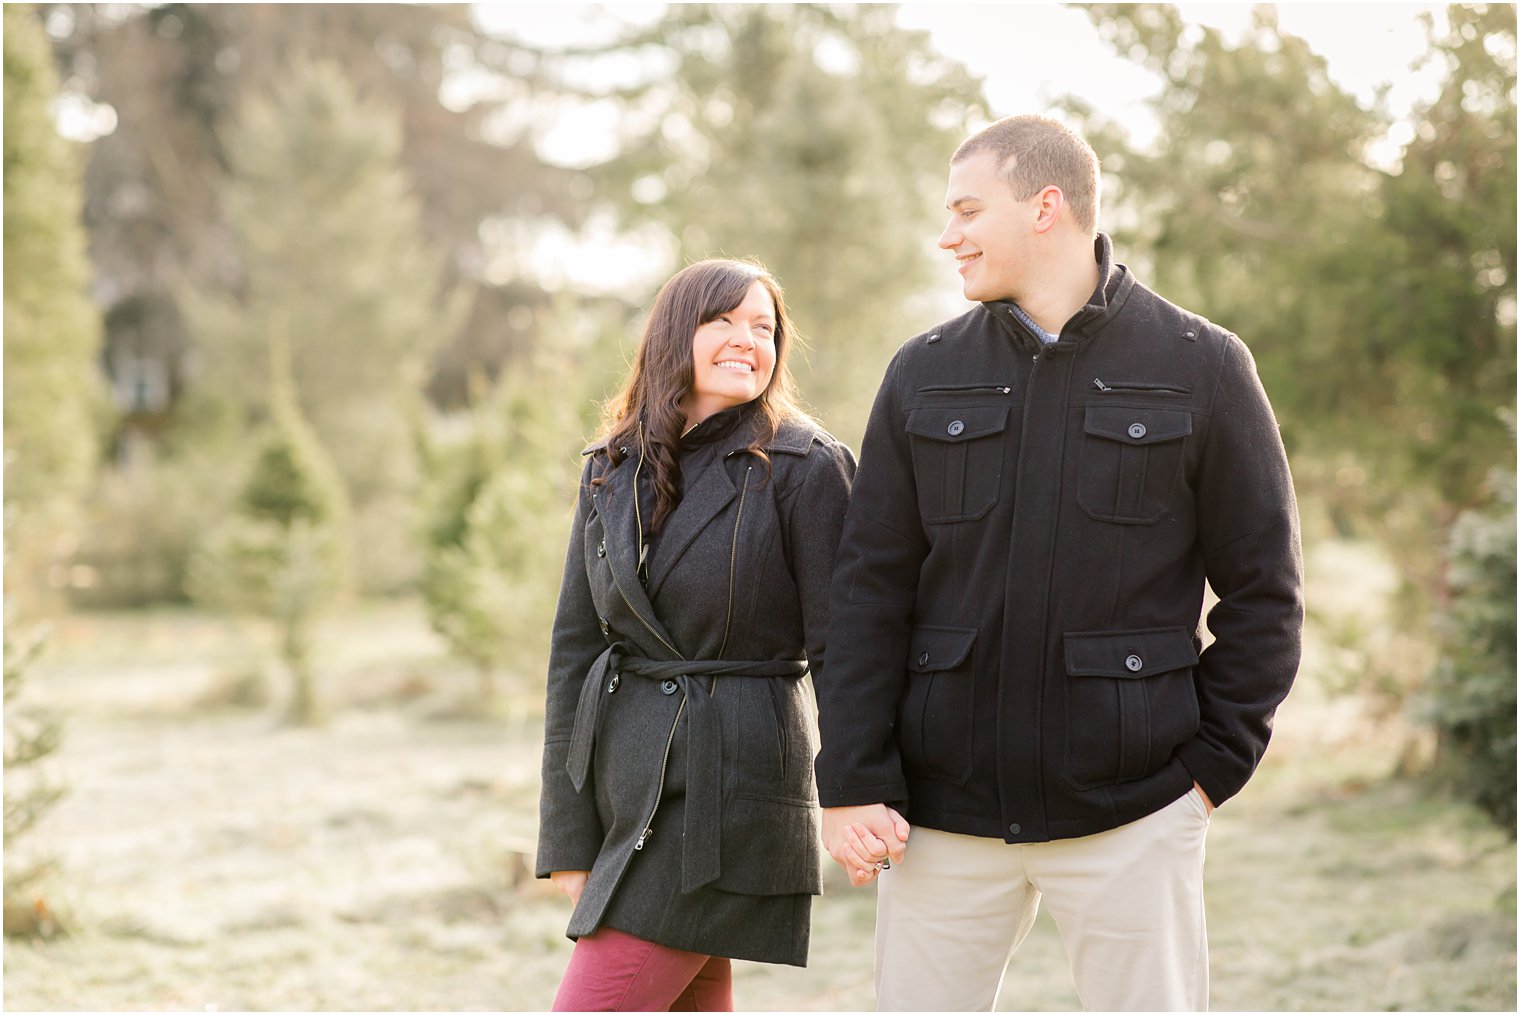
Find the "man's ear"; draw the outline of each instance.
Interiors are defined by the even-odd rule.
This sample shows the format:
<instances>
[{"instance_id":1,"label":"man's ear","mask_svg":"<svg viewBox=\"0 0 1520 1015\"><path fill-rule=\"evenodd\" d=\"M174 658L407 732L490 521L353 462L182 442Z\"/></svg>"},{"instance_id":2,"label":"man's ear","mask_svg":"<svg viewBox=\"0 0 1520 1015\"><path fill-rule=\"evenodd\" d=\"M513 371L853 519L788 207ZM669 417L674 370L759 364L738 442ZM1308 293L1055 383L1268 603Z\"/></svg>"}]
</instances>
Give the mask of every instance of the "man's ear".
<instances>
[{"instance_id":1,"label":"man's ear","mask_svg":"<svg viewBox=\"0 0 1520 1015\"><path fill-rule=\"evenodd\" d=\"M1065 205L1064 193L1056 185L1048 185L1037 194L1035 200L1036 219L1033 230L1037 233L1047 233L1055 226Z\"/></svg>"}]
</instances>

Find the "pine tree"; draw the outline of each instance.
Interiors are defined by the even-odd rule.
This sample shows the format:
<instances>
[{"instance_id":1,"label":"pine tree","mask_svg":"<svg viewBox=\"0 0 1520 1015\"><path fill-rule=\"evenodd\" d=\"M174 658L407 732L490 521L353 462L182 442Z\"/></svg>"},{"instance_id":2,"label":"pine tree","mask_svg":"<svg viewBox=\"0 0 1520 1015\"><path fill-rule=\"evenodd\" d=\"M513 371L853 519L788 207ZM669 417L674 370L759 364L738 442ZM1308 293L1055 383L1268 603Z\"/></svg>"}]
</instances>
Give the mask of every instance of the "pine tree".
<instances>
[{"instance_id":1,"label":"pine tree","mask_svg":"<svg viewBox=\"0 0 1520 1015\"><path fill-rule=\"evenodd\" d=\"M544 662L564 552L565 526L579 475L578 441L594 427L597 404L622 361L616 352L623 321L606 319L594 309L562 297L539 322L541 352L532 360L502 374L494 386L480 394L453 441L433 440L429 454L428 513L423 592L432 626L478 671L482 700L496 698L495 673L509 666L521 675L539 673Z\"/></svg>"},{"instance_id":2,"label":"pine tree","mask_svg":"<svg viewBox=\"0 0 1520 1015\"><path fill-rule=\"evenodd\" d=\"M334 64L298 60L271 95L249 102L228 141L230 174L221 193L241 257L242 280L234 293L182 293L201 366L187 426L234 442L270 408L265 337L273 330L289 331L294 395L301 412L332 456L353 501L358 535L366 547L359 578L367 590L387 590L407 582L415 567L407 538L417 474L410 436L423 409L423 370L430 352L457 326L461 304L440 294L441 261L422 240L419 205L400 166L401 127L395 112L362 99Z\"/></svg>"},{"instance_id":3,"label":"pine tree","mask_svg":"<svg viewBox=\"0 0 1520 1015\"><path fill-rule=\"evenodd\" d=\"M347 590L351 565L349 509L342 481L315 434L302 418L284 369L274 370L272 416L231 516L210 532L189 566L192 596L212 607L268 618L279 633L279 652L292 678L291 721L310 724L320 716L312 660L313 626L320 614ZM272 360L278 365L284 357L279 332L272 336Z\"/></svg>"},{"instance_id":4,"label":"pine tree","mask_svg":"<svg viewBox=\"0 0 1520 1015\"><path fill-rule=\"evenodd\" d=\"M35 13L25 5L7 5L4 10L4 361L4 499L11 527L5 578L13 609L38 607L49 586L61 586L70 549L78 534L79 508L93 474L105 407L97 360L100 341L100 317L89 299L85 236L80 224L81 198L77 150L57 134L47 108L58 89L49 48Z\"/></svg>"},{"instance_id":5,"label":"pine tree","mask_svg":"<svg viewBox=\"0 0 1520 1015\"><path fill-rule=\"evenodd\" d=\"M27 853L19 843L61 796L63 789L39 769L37 765L55 752L59 744L61 727L56 716L38 710L21 698L27 675L43 645L43 633L39 628L24 638L16 634L10 609L4 617L3 691L4 697L4 834L5 850L4 893L5 933L9 936L46 935L58 928L35 885L52 866L52 859Z\"/></svg>"}]
</instances>

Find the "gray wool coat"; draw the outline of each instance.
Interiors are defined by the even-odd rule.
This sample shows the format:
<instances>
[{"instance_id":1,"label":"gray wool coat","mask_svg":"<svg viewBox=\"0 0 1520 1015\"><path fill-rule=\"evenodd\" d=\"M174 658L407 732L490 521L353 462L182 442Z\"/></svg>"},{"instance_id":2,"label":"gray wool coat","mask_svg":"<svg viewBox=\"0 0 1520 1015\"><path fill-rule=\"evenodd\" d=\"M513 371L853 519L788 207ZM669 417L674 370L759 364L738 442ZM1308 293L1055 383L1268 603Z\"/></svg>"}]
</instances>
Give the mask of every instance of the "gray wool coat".
<instances>
[{"instance_id":1,"label":"gray wool coat","mask_svg":"<svg viewBox=\"0 0 1520 1015\"><path fill-rule=\"evenodd\" d=\"M708 955L801 965L806 963L811 897L822 889L809 696L800 678L824 669L828 589L856 461L847 447L805 421L788 422L765 448L771 464L745 450L754 433L751 405L711 416L682 440L682 500L651 547L642 578L638 559L652 497L637 447L614 469L600 445L588 449L553 632L547 690L537 876L564 869L592 872L566 932L573 939L605 925L663 945Z\"/></svg>"}]
</instances>

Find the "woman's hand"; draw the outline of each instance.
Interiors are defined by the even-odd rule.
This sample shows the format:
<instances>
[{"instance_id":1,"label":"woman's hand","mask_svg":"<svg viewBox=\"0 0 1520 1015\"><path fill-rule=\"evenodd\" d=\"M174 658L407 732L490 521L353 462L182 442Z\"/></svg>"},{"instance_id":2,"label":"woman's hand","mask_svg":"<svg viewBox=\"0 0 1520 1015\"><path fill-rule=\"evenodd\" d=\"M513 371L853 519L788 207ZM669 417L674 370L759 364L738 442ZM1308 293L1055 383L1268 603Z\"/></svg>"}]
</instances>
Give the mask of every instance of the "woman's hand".
<instances>
[{"instance_id":1,"label":"woman's hand","mask_svg":"<svg viewBox=\"0 0 1520 1015\"><path fill-rule=\"evenodd\" d=\"M589 871L580 870L576 871L559 871L551 872L550 879L553 885L569 897L573 905L578 902L589 876Z\"/></svg>"}]
</instances>

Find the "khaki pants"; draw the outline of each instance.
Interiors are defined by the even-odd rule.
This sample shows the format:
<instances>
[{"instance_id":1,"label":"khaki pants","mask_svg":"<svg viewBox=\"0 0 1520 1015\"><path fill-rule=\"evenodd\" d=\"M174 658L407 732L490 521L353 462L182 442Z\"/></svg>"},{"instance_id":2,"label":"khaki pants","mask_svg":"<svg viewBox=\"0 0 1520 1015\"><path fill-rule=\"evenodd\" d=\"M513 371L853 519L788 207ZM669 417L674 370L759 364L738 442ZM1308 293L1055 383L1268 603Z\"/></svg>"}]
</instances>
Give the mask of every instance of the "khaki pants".
<instances>
[{"instance_id":1,"label":"khaki pants","mask_svg":"<svg viewBox=\"0 0 1520 1015\"><path fill-rule=\"evenodd\" d=\"M880 875L876 943L876 985L879 1010L986 1011L994 1006L1009 959L1032 926L1043 895L1058 927L1084 1009L1115 1011L1204 1011L1208 1002L1208 963L1202 880L1208 813L1195 789L1164 808L1124 826L1089 836L1043 843L1018 844L918 827L912 829L904 861Z\"/></svg>"}]
</instances>

